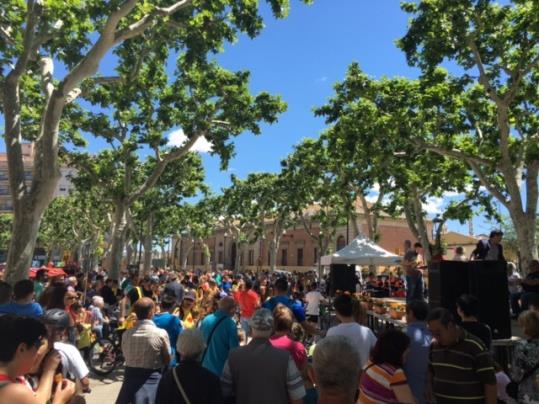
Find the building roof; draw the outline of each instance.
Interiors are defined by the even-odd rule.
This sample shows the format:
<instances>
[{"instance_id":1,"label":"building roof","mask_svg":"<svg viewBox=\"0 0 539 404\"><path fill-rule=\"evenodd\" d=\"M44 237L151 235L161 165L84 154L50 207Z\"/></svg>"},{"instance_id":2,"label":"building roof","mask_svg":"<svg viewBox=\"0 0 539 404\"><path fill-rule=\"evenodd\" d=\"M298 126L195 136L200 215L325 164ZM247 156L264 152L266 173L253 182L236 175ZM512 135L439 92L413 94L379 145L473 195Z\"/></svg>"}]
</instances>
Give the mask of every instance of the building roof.
<instances>
[{"instance_id":1,"label":"building roof","mask_svg":"<svg viewBox=\"0 0 539 404\"><path fill-rule=\"evenodd\" d=\"M450 231L442 235L442 240L448 245L471 245L471 244L475 245L478 241L478 239L472 236L465 235L460 233Z\"/></svg>"}]
</instances>

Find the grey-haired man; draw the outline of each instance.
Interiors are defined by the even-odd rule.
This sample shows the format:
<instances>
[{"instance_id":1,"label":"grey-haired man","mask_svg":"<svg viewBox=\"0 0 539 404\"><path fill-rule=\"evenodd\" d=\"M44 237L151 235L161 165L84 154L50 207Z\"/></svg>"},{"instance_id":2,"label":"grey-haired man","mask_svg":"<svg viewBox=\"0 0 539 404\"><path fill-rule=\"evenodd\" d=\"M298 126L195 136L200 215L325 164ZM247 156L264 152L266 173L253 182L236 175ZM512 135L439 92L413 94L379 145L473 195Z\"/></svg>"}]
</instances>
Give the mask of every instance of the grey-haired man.
<instances>
[{"instance_id":1,"label":"grey-haired man","mask_svg":"<svg viewBox=\"0 0 539 404\"><path fill-rule=\"evenodd\" d=\"M232 350L224 367L221 378L221 382L224 398L234 398L236 404L247 404L251 403L264 404L301 404L305 394L305 390L302 378L293 360L288 352L274 347L270 344L269 339L273 332L273 317L270 310L264 308L256 311L252 317L250 323L253 338L248 345Z\"/></svg>"}]
</instances>

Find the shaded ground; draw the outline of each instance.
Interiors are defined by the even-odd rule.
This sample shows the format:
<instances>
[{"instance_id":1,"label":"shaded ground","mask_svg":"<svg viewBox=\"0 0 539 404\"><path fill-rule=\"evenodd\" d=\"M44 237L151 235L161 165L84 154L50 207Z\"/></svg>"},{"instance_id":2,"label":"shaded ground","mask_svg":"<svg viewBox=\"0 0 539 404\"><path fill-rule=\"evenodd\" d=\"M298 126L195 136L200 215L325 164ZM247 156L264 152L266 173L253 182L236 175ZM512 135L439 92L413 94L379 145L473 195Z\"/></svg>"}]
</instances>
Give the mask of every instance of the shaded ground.
<instances>
[{"instance_id":1,"label":"shaded ground","mask_svg":"<svg viewBox=\"0 0 539 404\"><path fill-rule=\"evenodd\" d=\"M107 404L115 402L123 380L123 368L113 372L109 375L105 377L97 376L91 372L91 385L92 393L85 396L87 404Z\"/></svg>"}]
</instances>

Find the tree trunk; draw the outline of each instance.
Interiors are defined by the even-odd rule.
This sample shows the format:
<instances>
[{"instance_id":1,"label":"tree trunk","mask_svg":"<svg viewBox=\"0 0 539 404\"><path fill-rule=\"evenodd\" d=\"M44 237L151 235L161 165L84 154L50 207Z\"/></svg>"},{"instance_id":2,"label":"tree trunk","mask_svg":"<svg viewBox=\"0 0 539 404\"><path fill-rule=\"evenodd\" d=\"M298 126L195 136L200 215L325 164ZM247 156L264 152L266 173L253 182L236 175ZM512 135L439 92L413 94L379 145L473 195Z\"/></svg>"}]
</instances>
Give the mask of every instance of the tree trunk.
<instances>
[{"instance_id":1,"label":"tree trunk","mask_svg":"<svg viewBox=\"0 0 539 404\"><path fill-rule=\"evenodd\" d=\"M412 204L414 212L415 220L420 241L422 245L424 253L424 258L427 264L429 264L431 260L430 242L429 240L427 228L424 220L422 207L420 198L419 198L416 187L412 187Z\"/></svg>"},{"instance_id":2,"label":"tree trunk","mask_svg":"<svg viewBox=\"0 0 539 404\"><path fill-rule=\"evenodd\" d=\"M109 276L113 279L119 279L121 262L125 245L125 239L127 228L127 203L123 200L115 201L114 226L114 232L112 236L112 244L110 254L110 261Z\"/></svg>"},{"instance_id":3,"label":"tree trunk","mask_svg":"<svg viewBox=\"0 0 539 404\"><path fill-rule=\"evenodd\" d=\"M536 234L536 220L537 222L536 216L528 217L532 215L526 215L520 212L514 211L509 211L514 225L519 250L521 270L525 273L527 273L530 262L538 257Z\"/></svg>"},{"instance_id":4,"label":"tree trunk","mask_svg":"<svg viewBox=\"0 0 539 404\"><path fill-rule=\"evenodd\" d=\"M12 285L22 279L26 279L32 262L33 255L41 218L40 214L29 212L27 211L21 214L14 215L13 220L13 236L9 245L6 274L4 280Z\"/></svg>"},{"instance_id":5,"label":"tree trunk","mask_svg":"<svg viewBox=\"0 0 539 404\"><path fill-rule=\"evenodd\" d=\"M150 273L152 262L153 226L154 217L153 213L150 213L147 222L146 234L144 237L144 259L143 274L146 275Z\"/></svg>"},{"instance_id":6,"label":"tree trunk","mask_svg":"<svg viewBox=\"0 0 539 404\"><path fill-rule=\"evenodd\" d=\"M372 221L371 211L368 205L368 203L364 195L360 193L360 198L367 226L367 234L370 239L374 241L375 237L376 229L374 229L373 220Z\"/></svg>"},{"instance_id":7,"label":"tree trunk","mask_svg":"<svg viewBox=\"0 0 539 404\"><path fill-rule=\"evenodd\" d=\"M239 274L239 273L241 269L242 265L240 262L240 258L242 255L244 244L242 243L237 242L236 249L235 263L234 272L235 274Z\"/></svg>"}]
</instances>

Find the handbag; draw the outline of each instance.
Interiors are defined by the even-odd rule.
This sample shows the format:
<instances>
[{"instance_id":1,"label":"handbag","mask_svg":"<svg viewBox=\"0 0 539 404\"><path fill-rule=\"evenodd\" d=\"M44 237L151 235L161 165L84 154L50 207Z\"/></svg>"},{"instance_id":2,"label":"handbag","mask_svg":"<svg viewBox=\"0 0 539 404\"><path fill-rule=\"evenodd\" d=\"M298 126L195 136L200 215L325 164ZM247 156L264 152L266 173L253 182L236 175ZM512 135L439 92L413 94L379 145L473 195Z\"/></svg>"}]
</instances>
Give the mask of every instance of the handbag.
<instances>
[{"instance_id":1,"label":"handbag","mask_svg":"<svg viewBox=\"0 0 539 404\"><path fill-rule=\"evenodd\" d=\"M184 389L180 382L178 377L177 372L178 367L172 370L172 371L174 379L179 391L183 398L186 404L191 404L191 403L186 394Z\"/></svg>"},{"instance_id":2,"label":"handbag","mask_svg":"<svg viewBox=\"0 0 539 404\"><path fill-rule=\"evenodd\" d=\"M531 376L535 373L535 371L539 369L539 361L532 369L527 371L523 376L519 382L512 381L506 385L506 392L508 396L516 400L518 398L518 394L519 384L523 382L526 379Z\"/></svg>"}]
</instances>

